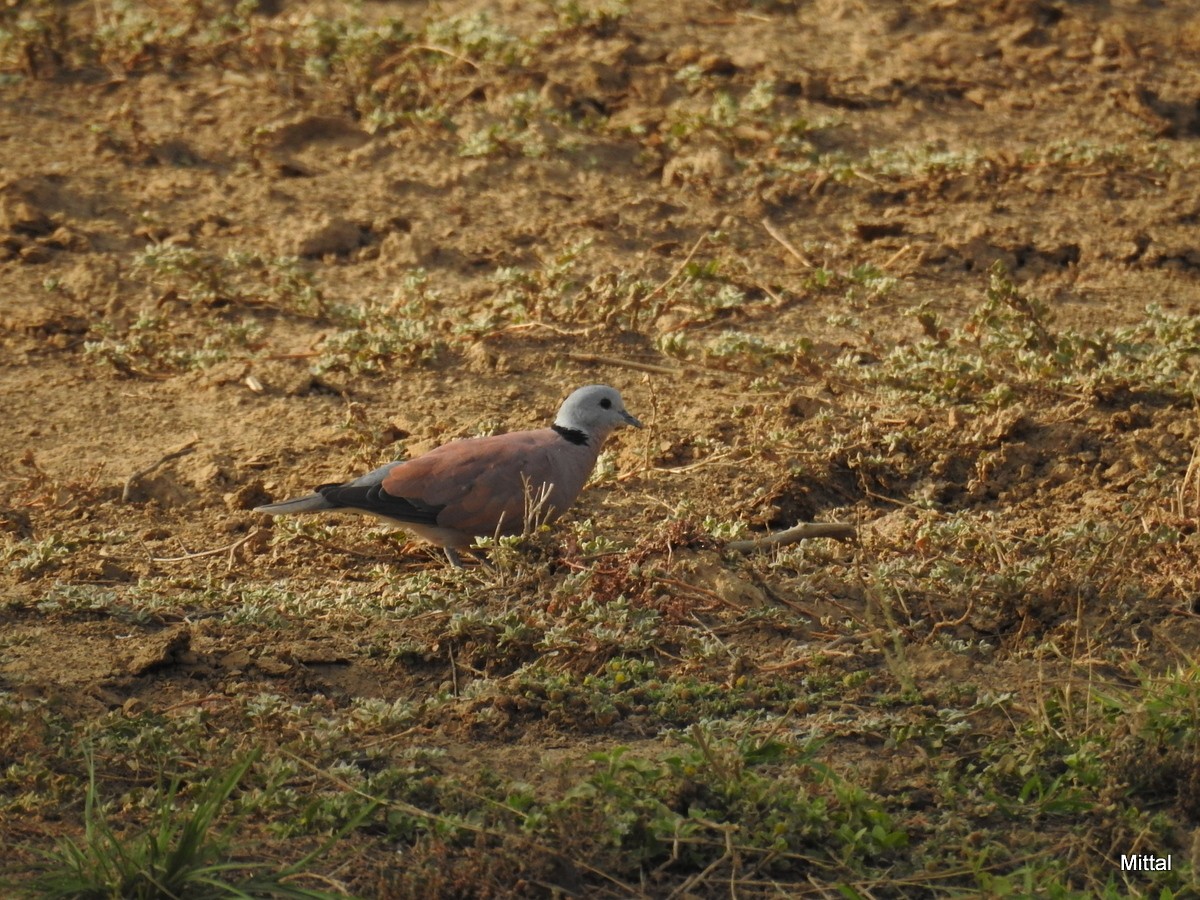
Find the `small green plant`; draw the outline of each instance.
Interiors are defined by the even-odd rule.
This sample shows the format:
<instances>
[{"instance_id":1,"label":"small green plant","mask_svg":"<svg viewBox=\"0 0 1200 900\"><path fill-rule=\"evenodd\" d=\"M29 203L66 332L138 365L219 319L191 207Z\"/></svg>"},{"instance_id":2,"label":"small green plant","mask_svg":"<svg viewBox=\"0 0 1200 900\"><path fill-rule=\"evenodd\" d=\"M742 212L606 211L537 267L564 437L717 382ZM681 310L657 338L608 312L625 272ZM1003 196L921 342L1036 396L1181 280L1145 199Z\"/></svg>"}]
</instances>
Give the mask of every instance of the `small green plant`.
<instances>
[{"instance_id":1,"label":"small green plant","mask_svg":"<svg viewBox=\"0 0 1200 900\"><path fill-rule=\"evenodd\" d=\"M194 306L207 307L239 306L253 308L267 308L309 316L319 316L323 310L323 298L310 270L305 269L298 258L289 256L271 257L256 253L237 252L219 256L183 246L161 244L150 246L135 257L133 269L144 277L162 295Z\"/></svg>"},{"instance_id":2,"label":"small green plant","mask_svg":"<svg viewBox=\"0 0 1200 900\"><path fill-rule=\"evenodd\" d=\"M88 783L84 800L82 843L63 837L56 851L45 852L46 860L31 886L43 898L121 897L127 900L201 900L231 897L328 898L332 894L303 888L290 883L328 844L292 865L273 872L250 874L270 866L233 860L237 819L220 831L213 825L258 756L255 752L200 787L190 813L179 810L184 784L177 778L160 794L152 825L140 834L117 834L107 823L97 788L94 761L88 758Z\"/></svg>"},{"instance_id":3,"label":"small green plant","mask_svg":"<svg viewBox=\"0 0 1200 900\"><path fill-rule=\"evenodd\" d=\"M338 370L358 374L379 374L395 364L410 365L431 362L445 345L435 329L427 298L410 298L399 293L391 303L368 302L351 306L338 305L331 309L329 315L338 325L339 329L325 340L313 368L318 373Z\"/></svg>"},{"instance_id":4,"label":"small green plant","mask_svg":"<svg viewBox=\"0 0 1200 900\"><path fill-rule=\"evenodd\" d=\"M999 262L990 269L984 299L959 329L948 329L925 305L912 310L926 340L896 348L877 365L863 368L853 356L839 360L839 368L872 385L881 385L930 405L953 403L969 408L992 409L1010 406L1020 399L1052 391L1085 392L1154 391L1171 400L1190 400L1200 392L1196 361L1200 356L1200 323L1192 316L1171 314L1151 304L1143 320L1134 325L1085 333L1055 327L1053 313L1045 302L1020 290Z\"/></svg>"},{"instance_id":5,"label":"small green plant","mask_svg":"<svg viewBox=\"0 0 1200 900\"><path fill-rule=\"evenodd\" d=\"M559 32L580 30L603 34L609 32L630 11L630 0L601 0L601 2L587 2L587 0L545 0L555 17Z\"/></svg>"},{"instance_id":6,"label":"small green plant","mask_svg":"<svg viewBox=\"0 0 1200 900\"><path fill-rule=\"evenodd\" d=\"M27 579L58 568L62 562L79 548L79 541L60 534L54 534L37 541L27 541L15 542L3 549L4 568L23 579Z\"/></svg>"},{"instance_id":7,"label":"small green plant","mask_svg":"<svg viewBox=\"0 0 1200 900\"><path fill-rule=\"evenodd\" d=\"M706 341L702 351L705 358L728 362L735 365L746 364L760 367L779 362L798 365L810 354L813 344L806 338L777 341L729 328Z\"/></svg>"},{"instance_id":8,"label":"small green plant","mask_svg":"<svg viewBox=\"0 0 1200 900\"><path fill-rule=\"evenodd\" d=\"M681 751L651 760L620 746L591 756L595 770L558 799L538 806L525 799L525 829L551 836L626 871L633 864L692 868L706 873L721 862L730 862L730 844L735 841L738 854L776 875L810 863L815 856L850 873L867 863L891 856L907 847L908 836L871 796L815 761L816 743L800 747L746 735L718 739L709 726L697 724L682 739Z\"/></svg>"},{"instance_id":9,"label":"small green plant","mask_svg":"<svg viewBox=\"0 0 1200 900\"><path fill-rule=\"evenodd\" d=\"M1134 672L1139 681L1138 690L1119 691L1111 690L1097 691L1096 696L1114 732L1123 737L1114 767L1133 795L1144 801L1172 802L1186 814L1195 815L1200 809L1200 787L1195 776L1200 760L1200 666L1181 666L1157 676L1138 668ZM1155 765L1147 766L1146 759L1155 759Z\"/></svg>"},{"instance_id":10,"label":"small green plant","mask_svg":"<svg viewBox=\"0 0 1200 900\"><path fill-rule=\"evenodd\" d=\"M94 329L95 338L84 343L84 354L86 358L124 374L151 375L168 372L207 368L226 360L238 350L245 351L255 347L263 328L252 320L239 320L222 323L210 323L199 340L164 316L144 312L122 332L107 321L99 322Z\"/></svg>"}]
</instances>

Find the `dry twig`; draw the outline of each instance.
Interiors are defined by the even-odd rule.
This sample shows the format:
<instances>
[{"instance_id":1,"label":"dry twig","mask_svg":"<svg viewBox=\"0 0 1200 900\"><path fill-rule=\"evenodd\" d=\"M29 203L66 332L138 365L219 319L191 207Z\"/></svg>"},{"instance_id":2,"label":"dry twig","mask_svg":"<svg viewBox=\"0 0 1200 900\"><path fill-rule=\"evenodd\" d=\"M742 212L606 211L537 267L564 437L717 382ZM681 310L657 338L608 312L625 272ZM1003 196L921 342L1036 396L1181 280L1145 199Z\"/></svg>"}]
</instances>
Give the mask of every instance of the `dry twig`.
<instances>
[{"instance_id":1,"label":"dry twig","mask_svg":"<svg viewBox=\"0 0 1200 900\"><path fill-rule=\"evenodd\" d=\"M725 546L725 550L736 553L748 553L771 546L781 546L799 542L810 538L827 537L839 540L852 540L857 536L856 528L852 525L844 523L801 523L786 530L760 538L728 542Z\"/></svg>"},{"instance_id":2,"label":"dry twig","mask_svg":"<svg viewBox=\"0 0 1200 900\"><path fill-rule=\"evenodd\" d=\"M768 234L805 267L810 268L815 268L815 264L800 252L774 225L768 218L764 217L761 222Z\"/></svg>"},{"instance_id":3,"label":"dry twig","mask_svg":"<svg viewBox=\"0 0 1200 900\"><path fill-rule=\"evenodd\" d=\"M961 616L953 620L943 620L936 622L928 634L928 640L932 640L937 635L939 631L953 629L966 623L972 612L975 600L974 596L971 596L968 601L967 608Z\"/></svg>"},{"instance_id":4,"label":"dry twig","mask_svg":"<svg viewBox=\"0 0 1200 900\"><path fill-rule=\"evenodd\" d=\"M719 452L691 464L675 467L664 467L648 466L627 472L617 477L616 479L620 484L649 472L660 472L670 474L684 474L691 471L726 460L733 454L733 449L722 452Z\"/></svg>"},{"instance_id":5,"label":"dry twig","mask_svg":"<svg viewBox=\"0 0 1200 900\"><path fill-rule=\"evenodd\" d=\"M152 473L166 463L191 453L199 441L199 435L194 435L190 440L165 454L149 466L130 475L123 484L121 499L123 503L128 502L134 487L139 480Z\"/></svg>"},{"instance_id":6,"label":"dry twig","mask_svg":"<svg viewBox=\"0 0 1200 900\"><path fill-rule=\"evenodd\" d=\"M382 61L377 68L381 72L389 72L405 57L410 55L417 51L424 51L443 55L465 64L475 71L480 71L479 65L472 60L448 48L439 45L429 44L412 44Z\"/></svg>"},{"instance_id":7,"label":"dry twig","mask_svg":"<svg viewBox=\"0 0 1200 900\"><path fill-rule=\"evenodd\" d=\"M568 358L574 361L627 368L656 374L673 375L682 375L683 369L673 368L614 357L572 351L566 354Z\"/></svg>"},{"instance_id":8,"label":"dry twig","mask_svg":"<svg viewBox=\"0 0 1200 900\"><path fill-rule=\"evenodd\" d=\"M684 271L708 236L705 232L699 237L683 260L666 279L646 295L643 301L648 300L661 293Z\"/></svg>"},{"instance_id":9,"label":"dry twig","mask_svg":"<svg viewBox=\"0 0 1200 900\"><path fill-rule=\"evenodd\" d=\"M151 562L162 563L172 563L213 556L228 552L231 556L239 548L261 533L259 529L255 529L231 544L218 548L190 553L175 557L151 557Z\"/></svg>"}]
</instances>

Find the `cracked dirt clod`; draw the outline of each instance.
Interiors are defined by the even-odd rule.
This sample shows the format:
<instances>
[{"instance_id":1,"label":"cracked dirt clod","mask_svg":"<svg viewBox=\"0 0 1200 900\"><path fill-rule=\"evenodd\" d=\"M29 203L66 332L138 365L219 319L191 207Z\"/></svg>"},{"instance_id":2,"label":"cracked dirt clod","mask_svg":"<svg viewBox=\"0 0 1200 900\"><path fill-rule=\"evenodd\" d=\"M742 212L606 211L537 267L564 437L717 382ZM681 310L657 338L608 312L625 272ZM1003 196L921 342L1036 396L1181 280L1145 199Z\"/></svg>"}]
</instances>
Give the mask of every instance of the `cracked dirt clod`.
<instances>
[{"instance_id":1,"label":"cracked dirt clod","mask_svg":"<svg viewBox=\"0 0 1200 900\"><path fill-rule=\"evenodd\" d=\"M176 662L179 655L190 648L192 636L190 628L186 626L178 626L155 634L137 638L138 646L123 668L123 673L136 677L145 675L152 671L170 666Z\"/></svg>"}]
</instances>

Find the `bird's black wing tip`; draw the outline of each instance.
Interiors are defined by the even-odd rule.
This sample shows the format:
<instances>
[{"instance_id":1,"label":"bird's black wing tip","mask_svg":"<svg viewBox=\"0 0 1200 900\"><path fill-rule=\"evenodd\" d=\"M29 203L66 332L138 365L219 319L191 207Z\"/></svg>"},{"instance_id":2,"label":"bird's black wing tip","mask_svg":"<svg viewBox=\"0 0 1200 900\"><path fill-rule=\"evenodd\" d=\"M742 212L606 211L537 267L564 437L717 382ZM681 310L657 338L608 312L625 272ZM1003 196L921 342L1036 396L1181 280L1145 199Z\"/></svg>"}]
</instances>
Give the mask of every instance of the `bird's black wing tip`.
<instances>
[{"instance_id":1,"label":"bird's black wing tip","mask_svg":"<svg viewBox=\"0 0 1200 900\"><path fill-rule=\"evenodd\" d=\"M437 516L446 507L427 504L421 501L390 495L380 485L358 486L352 484L334 483L320 486L316 490L331 503L341 507L347 507L368 512L401 522L410 522L416 524L437 525Z\"/></svg>"}]
</instances>

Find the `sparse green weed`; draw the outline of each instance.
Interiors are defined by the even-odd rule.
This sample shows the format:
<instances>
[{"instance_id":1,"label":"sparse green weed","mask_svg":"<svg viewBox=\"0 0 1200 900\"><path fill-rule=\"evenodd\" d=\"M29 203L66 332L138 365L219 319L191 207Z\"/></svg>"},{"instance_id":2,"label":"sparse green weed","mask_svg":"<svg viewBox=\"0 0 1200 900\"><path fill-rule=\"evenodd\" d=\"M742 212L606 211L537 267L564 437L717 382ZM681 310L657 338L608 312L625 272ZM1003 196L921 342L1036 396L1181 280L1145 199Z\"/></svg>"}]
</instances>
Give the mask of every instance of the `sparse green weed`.
<instances>
[{"instance_id":1,"label":"sparse green weed","mask_svg":"<svg viewBox=\"0 0 1200 900\"><path fill-rule=\"evenodd\" d=\"M959 331L948 331L923 308L914 313L931 339L894 349L878 366L859 369L868 383L892 388L927 404L955 404L986 409L1009 406L1022 397L1053 392L1088 393L1138 389L1152 391L1174 401L1187 401L1197 395L1200 352L1200 327L1194 317L1173 315L1151 305L1142 323L1115 329L1100 329L1090 334L1053 328L1053 316L1046 304L1019 291L1001 265L991 270L985 299Z\"/></svg>"},{"instance_id":2,"label":"sparse green weed","mask_svg":"<svg viewBox=\"0 0 1200 900\"><path fill-rule=\"evenodd\" d=\"M89 778L84 800L82 844L70 838L62 838L56 851L48 852L41 871L31 885L41 896L67 898L109 896L150 900L171 897L212 898L232 896L263 896L293 898L325 898L333 895L296 886L289 881L319 854L313 852L294 865L270 873L248 874L269 865L233 861L234 836L238 825L237 819L218 832L213 827L238 785L257 758L252 755L202 786L190 813L179 809L183 784L177 779L160 791L150 827L136 835L117 834L108 824L98 790L94 765L89 758Z\"/></svg>"}]
</instances>

